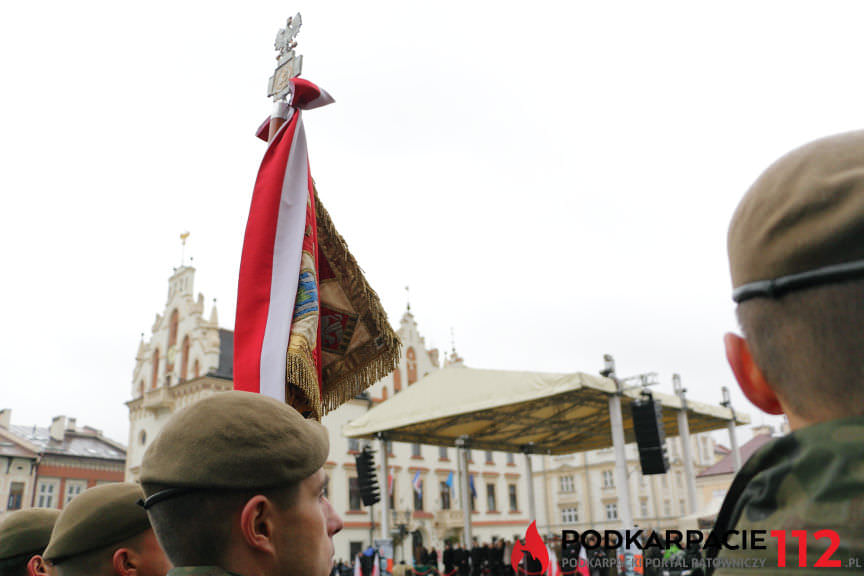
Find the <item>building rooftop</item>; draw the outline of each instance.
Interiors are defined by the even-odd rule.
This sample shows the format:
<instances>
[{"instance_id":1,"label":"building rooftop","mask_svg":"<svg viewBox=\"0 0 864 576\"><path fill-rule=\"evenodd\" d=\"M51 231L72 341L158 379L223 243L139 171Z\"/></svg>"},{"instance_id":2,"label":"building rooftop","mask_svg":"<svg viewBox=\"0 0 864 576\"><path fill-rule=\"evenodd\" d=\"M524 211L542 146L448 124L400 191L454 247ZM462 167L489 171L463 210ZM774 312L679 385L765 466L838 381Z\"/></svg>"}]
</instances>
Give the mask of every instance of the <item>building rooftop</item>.
<instances>
[{"instance_id":1,"label":"building rooftop","mask_svg":"<svg viewBox=\"0 0 864 576\"><path fill-rule=\"evenodd\" d=\"M11 425L9 431L36 446L45 455L53 455L125 461L126 451L117 443L102 437L101 432L92 428L86 427L80 430L65 430L63 442L51 439L50 429L46 427Z\"/></svg>"},{"instance_id":2,"label":"building rooftop","mask_svg":"<svg viewBox=\"0 0 864 576\"><path fill-rule=\"evenodd\" d=\"M722 459L712 466L697 474L697 478L735 473L734 464L734 456L730 450ZM772 440L772 436L768 433L756 434L750 441L749 441L739 448L742 465L760 448Z\"/></svg>"}]
</instances>

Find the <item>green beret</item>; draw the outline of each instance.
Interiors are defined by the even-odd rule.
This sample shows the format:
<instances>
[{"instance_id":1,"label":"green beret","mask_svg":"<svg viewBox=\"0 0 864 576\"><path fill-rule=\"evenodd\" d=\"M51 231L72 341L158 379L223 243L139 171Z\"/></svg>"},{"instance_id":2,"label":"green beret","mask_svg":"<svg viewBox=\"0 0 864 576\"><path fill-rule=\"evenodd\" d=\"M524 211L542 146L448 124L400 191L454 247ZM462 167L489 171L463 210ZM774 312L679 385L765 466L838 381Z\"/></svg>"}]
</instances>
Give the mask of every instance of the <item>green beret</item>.
<instances>
[{"instance_id":1,"label":"green beret","mask_svg":"<svg viewBox=\"0 0 864 576\"><path fill-rule=\"evenodd\" d=\"M51 509L29 509L12 512L0 525L0 560L3 560L26 554L33 555L42 553L49 541L51 533L60 511Z\"/></svg>"},{"instance_id":2,"label":"green beret","mask_svg":"<svg viewBox=\"0 0 864 576\"><path fill-rule=\"evenodd\" d=\"M756 181L739 204L731 222L728 237L728 248L735 301L739 302L754 297L775 297L792 290L864 276L864 130L821 139L794 150L771 165Z\"/></svg>"},{"instance_id":3,"label":"green beret","mask_svg":"<svg viewBox=\"0 0 864 576\"><path fill-rule=\"evenodd\" d=\"M90 488L74 498L62 511L53 530L50 542L42 555L53 563L115 544L139 534L151 527L146 513L138 502L144 495L139 485L128 483L112 483Z\"/></svg>"},{"instance_id":4,"label":"green beret","mask_svg":"<svg viewBox=\"0 0 864 576\"><path fill-rule=\"evenodd\" d=\"M152 484L180 488L265 489L298 482L310 476L325 464L329 449L327 429L315 420L308 420L287 404L259 394L231 390L208 397L174 414L144 454L141 466L141 481L149 497L154 491Z\"/></svg>"}]
</instances>

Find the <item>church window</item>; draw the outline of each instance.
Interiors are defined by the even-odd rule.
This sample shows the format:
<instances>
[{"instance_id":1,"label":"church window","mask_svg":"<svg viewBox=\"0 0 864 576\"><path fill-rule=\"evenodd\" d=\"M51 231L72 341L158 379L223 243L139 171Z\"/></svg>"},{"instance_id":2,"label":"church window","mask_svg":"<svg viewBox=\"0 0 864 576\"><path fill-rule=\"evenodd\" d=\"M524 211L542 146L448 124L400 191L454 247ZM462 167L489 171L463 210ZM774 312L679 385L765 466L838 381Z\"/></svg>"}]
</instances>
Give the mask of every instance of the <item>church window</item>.
<instances>
[{"instance_id":1,"label":"church window","mask_svg":"<svg viewBox=\"0 0 864 576\"><path fill-rule=\"evenodd\" d=\"M172 313L170 319L169 332L168 353L166 356L167 363L166 364L166 372L170 372L173 370L174 360L174 354L176 351L177 335L179 320L179 312L175 309Z\"/></svg>"},{"instance_id":2,"label":"church window","mask_svg":"<svg viewBox=\"0 0 864 576\"><path fill-rule=\"evenodd\" d=\"M402 387L401 378L401 369L397 367L393 374L393 380L394 394L399 393Z\"/></svg>"},{"instance_id":3,"label":"church window","mask_svg":"<svg viewBox=\"0 0 864 576\"><path fill-rule=\"evenodd\" d=\"M199 362L197 358L194 363L194 368L193 372L195 378L199 378L200 372Z\"/></svg>"},{"instance_id":4,"label":"church window","mask_svg":"<svg viewBox=\"0 0 864 576\"><path fill-rule=\"evenodd\" d=\"M416 355L413 347L409 347L406 352L407 383L409 386L417 381L417 364Z\"/></svg>"},{"instance_id":5,"label":"church window","mask_svg":"<svg viewBox=\"0 0 864 576\"><path fill-rule=\"evenodd\" d=\"M151 388L156 388L158 382L159 364L160 358L159 349L155 348L153 355L152 364L153 365L152 374Z\"/></svg>"},{"instance_id":6,"label":"church window","mask_svg":"<svg viewBox=\"0 0 864 576\"><path fill-rule=\"evenodd\" d=\"M189 336L185 335L183 340L182 351L181 366L180 381L182 382L186 380L188 375L188 360L190 345Z\"/></svg>"}]
</instances>

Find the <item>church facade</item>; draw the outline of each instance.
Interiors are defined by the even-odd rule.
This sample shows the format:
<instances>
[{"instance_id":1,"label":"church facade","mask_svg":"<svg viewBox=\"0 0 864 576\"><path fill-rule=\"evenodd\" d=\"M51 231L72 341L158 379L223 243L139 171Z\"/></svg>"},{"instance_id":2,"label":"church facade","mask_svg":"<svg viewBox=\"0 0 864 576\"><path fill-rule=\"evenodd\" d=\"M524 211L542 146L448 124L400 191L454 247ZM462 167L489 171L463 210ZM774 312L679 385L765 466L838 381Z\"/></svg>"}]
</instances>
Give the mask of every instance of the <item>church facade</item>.
<instances>
[{"instance_id":1,"label":"church facade","mask_svg":"<svg viewBox=\"0 0 864 576\"><path fill-rule=\"evenodd\" d=\"M155 317L150 337L139 344L133 375L129 408L130 428L125 475L128 481L138 481L143 453L172 413L213 394L232 389L233 332L220 328L215 304L206 315L204 296L194 296L194 267L182 266L171 276L164 310ZM460 370L461 360L454 351L445 358L439 358L439 350L427 348L409 307L403 315L397 332L403 344L401 360L396 370L322 419L330 434L330 456L325 466L331 480L327 496L344 521L344 530L334 538L337 559L348 560L381 536L381 505L365 508L360 498L355 458L366 442L342 436L342 427L380 402L384 402L434 370ZM391 501L390 525L396 559L410 563L417 546L442 550L445 539L462 538L463 514L459 500L456 449L417 444L388 443L388 474L381 473L381 444L374 441L382 495ZM473 536L482 542L523 536L529 523L525 464L522 456L473 450L471 454Z\"/></svg>"}]
</instances>

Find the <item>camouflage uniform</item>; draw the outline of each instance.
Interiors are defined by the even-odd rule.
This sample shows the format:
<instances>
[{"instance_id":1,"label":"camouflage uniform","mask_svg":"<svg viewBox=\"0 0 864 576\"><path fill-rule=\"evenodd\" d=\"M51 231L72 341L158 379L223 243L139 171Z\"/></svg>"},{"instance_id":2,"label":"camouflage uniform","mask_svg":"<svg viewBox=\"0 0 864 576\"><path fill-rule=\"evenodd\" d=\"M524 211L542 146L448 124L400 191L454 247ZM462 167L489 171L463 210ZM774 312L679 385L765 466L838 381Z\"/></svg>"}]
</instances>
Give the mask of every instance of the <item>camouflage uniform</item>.
<instances>
[{"instance_id":1,"label":"camouflage uniform","mask_svg":"<svg viewBox=\"0 0 864 576\"><path fill-rule=\"evenodd\" d=\"M769 443L752 456L737 474L724 501L715 526L716 533L724 534L729 530L767 530L760 544L767 549L729 550L725 548L708 550L709 562L716 562L714 576L752 574L755 569L771 575L791 572L801 574L832 574L847 570L864 571L864 416L821 423L804 428ZM813 567L831 544L829 537L816 539L814 532L828 529L839 534L839 546L827 559L840 561L840 568ZM791 534L791 530L807 530L806 569L799 568L799 540ZM771 530L785 531L785 568L779 567L778 540L770 535ZM731 545L742 545L741 534L728 538ZM743 565L745 560L752 564L749 568ZM764 565L752 565L755 559Z\"/></svg>"},{"instance_id":2,"label":"camouflage uniform","mask_svg":"<svg viewBox=\"0 0 864 576\"><path fill-rule=\"evenodd\" d=\"M171 569L166 576L240 576L235 573L227 571L220 567L216 566L188 566L184 567L178 567Z\"/></svg>"}]
</instances>

